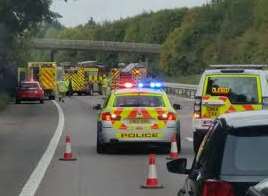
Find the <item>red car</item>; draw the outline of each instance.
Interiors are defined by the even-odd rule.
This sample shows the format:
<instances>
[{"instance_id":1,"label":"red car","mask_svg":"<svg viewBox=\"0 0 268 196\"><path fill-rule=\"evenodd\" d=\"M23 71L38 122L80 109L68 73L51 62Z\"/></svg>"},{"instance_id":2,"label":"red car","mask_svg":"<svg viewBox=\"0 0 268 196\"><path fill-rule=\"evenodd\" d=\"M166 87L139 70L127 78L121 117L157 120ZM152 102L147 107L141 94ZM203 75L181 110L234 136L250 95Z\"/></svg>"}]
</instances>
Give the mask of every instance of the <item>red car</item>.
<instances>
[{"instance_id":1,"label":"red car","mask_svg":"<svg viewBox=\"0 0 268 196\"><path fill-rule=\"evenodd\" d=\"M22 101L40 101L41 104L44 103L44 92L39 83L40 82L34 81L22 81L17 89L16 94L16 103L18 104Z\"/></svg>"}]
</instances>

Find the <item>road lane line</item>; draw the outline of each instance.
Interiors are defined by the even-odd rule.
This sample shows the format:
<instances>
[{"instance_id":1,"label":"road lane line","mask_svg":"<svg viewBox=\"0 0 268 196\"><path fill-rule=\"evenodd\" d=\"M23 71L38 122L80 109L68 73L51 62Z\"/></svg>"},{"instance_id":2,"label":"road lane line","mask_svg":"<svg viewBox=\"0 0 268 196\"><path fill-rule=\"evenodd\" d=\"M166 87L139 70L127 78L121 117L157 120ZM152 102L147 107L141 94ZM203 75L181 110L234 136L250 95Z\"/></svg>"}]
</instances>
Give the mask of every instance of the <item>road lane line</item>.
<instances>
[{"instance_id":1,"label":"road lane line","mask_svg":"<svg viewBox=\"0 0 268 196\"><path fill-rule=\"evenodd\" d=\"M58 111L59 115L58 125L56 130L46 150L35 169L34 170L26 183L23 188L19 196L34 196L45 174L52 159L54 155L59 142L64 128L64 114L62 109L59 104L55 101L53 101Z\"/></svg>"}]
</instances>

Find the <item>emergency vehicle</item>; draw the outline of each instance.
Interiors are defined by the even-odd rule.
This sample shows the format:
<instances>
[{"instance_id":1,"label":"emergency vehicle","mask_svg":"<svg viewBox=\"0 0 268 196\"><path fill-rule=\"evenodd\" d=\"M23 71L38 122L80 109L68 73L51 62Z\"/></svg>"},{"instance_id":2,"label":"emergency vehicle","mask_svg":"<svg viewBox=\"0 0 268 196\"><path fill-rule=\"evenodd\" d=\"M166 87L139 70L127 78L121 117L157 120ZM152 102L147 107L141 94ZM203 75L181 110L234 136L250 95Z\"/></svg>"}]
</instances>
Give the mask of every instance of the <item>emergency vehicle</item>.
<instances>
[{"instance_id":1,"label":"emergency vehicle","mask_svg":"<svg viewBox=\"0 0 268 196\"><path fill-rule=\"evenodd\" d=\"M85 94L87 91L87 83L85 77L85 72L83 67L79 67L73 66L74 67L69 67L64 69L64 80L65 82L69 82L71 86L71 92L67 92L68 95L78 94L79 95Z\"/></svg>"},{"instance_id":2,"label":"emergency vehicle","mask_svg":"<svg viewBox=\"0 0 268 196\"><path fill-rule=\"evenodd\" d=\"M55 99L56 90L57 74L57 64L54 62L32 62L28 63L27 67L22 67L18 68L18 84L22 81L38 81L44 91L46 97L50 99Z\"/></svg>"},{"instance_id":3,"label":"emergency vehicle","mask_svg":"<svg viewBox=\"0 0 268 196\"><path fill-rule=\"evenodd\" d=\"M111 70L112 80L111 85L111 89L121 88L124 84L127 80L128 81L134 84L138 84L137 82L142 79L146 78L147 74L147 70L146 66L143 65L138 63L133 63L128 65L123 68L118 68L120 69L115 68Z\"/></svg>"},{"instance_id":4,"label":"emergency vehicle","mask_svg":"<svg viewBox=\"0 0 268 196\"><path fill-rule=\"evenodd\" d=\"M180 105L176 104L172 106L166 93L160 88L156 88L155 84L151 82L150 87L144 86L140 88L129 82L125 82L125 88L113 90L105 102L103 106L99 105L94 106L96 109L101 111L98 117L97 128L97 153L103 153L113 145L132 144L148 144L154 146L164 147L168 152L171 139L176 133L178 149L180 150L181 145L180 138L180 123L178 114L176 110L180 110ZM140 83L138 86L142 86Z\"/></svg>"},{"instance_id":5,"label":"emergency vehicle","mask_svg":"<svg viewBox=\"0 0 268 196\"><path fill-rule=\"evenodd\" d=\"M85 94L92 95L96 93L102 94L101 84L103 78L106 73L105 67L102 65L98 65L97 66L96 61L83 61L85 62L80 62L76 64L78 65L65 67L65 80L71 81L72 85L72 89L73 93L77 93L79 95Z\"/></svg>"},{"instance_id":6,"label":"emergency vehicle","mask_svg":"<svg viewBox=\"0 0 268 196\"><path fill-rule=\"evenodd\" d=\"M268 66L262 65L212 65L210 69L206 70L203 74L200 81L195 98L193 121L193 140L195 152L196 152L202 140L212 123L214 119L224 113L237 112L266 109L268 101L268 88L267 75L263 69Z\"/></svg>"}]
</instances>

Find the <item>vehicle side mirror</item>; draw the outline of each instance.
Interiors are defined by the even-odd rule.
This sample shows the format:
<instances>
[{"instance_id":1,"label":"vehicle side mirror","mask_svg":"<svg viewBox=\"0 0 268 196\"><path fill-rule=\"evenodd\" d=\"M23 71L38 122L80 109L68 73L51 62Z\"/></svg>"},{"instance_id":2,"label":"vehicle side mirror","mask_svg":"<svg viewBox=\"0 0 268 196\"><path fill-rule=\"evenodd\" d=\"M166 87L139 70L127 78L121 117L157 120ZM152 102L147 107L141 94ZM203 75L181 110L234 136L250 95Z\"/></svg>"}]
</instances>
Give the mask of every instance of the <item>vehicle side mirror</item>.
<instances>
[{"instance_id":1,"label":"vehicle side mirror","mask_svg":"<svg viewBox=\"0 0 268 196\"><path fill-rule=\"evenodd\" d=\"M101 104L98 104L94 106L93 109L96 110L101 110L102 108Z\"/></svg>"},{"instance_id":2,"label":"vehicle side mirror","mask_svg":"<svg viewBox=\"0 0 268 196\"><path fill-rule=\"evenodd\" d=\"M176 110L181 110L181 105L179 104L173 104L173 108Z\"/></svg>"},{"instance_id":3,"label":"vehicle side mirror","mask_svg":"<svg viewBox=\"0 0 268 196\"><path fill-rule=\"evenodd\" d=\"M187 159L181 158L180 159L174 160L167 163L167 167L168 171L172 173L183 174L189 174L190 172L191 171L187 169Z\"/></svg>"}]
</instances>

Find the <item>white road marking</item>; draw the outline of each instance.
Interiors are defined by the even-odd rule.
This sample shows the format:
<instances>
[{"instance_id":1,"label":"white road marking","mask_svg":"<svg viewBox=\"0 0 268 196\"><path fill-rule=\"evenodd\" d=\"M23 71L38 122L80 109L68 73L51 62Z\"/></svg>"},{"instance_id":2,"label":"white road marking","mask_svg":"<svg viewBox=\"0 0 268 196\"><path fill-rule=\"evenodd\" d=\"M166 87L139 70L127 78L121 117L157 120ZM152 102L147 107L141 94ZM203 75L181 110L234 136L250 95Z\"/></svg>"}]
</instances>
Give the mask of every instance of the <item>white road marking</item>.
<instances>
[{"instance_id":1,"label":"white road marking","mask_svg":"<svg viewBox=\"0 0 268 196\"><path fill-rule=\"evenodd\" d=\"M184 139L190 142L193 142L193 138L191 137L187 137Z\"/></svg>"},{"instance_id":2,"label":"white road marking","mask_svg":"<svg viewBox=\"0 0 268 196\"><path fill-rule=\"evenodd\" d=\"M55 101L53 101L57 108L59 115L58 125L56 130L45 152L39 162L37 166L34 170L26 183L23 188L19 196L34 196L43 178L52 159L54 155L59 142L64 128L64 114L62 109L59 104Z\"/></svg>"}]
</instances>

